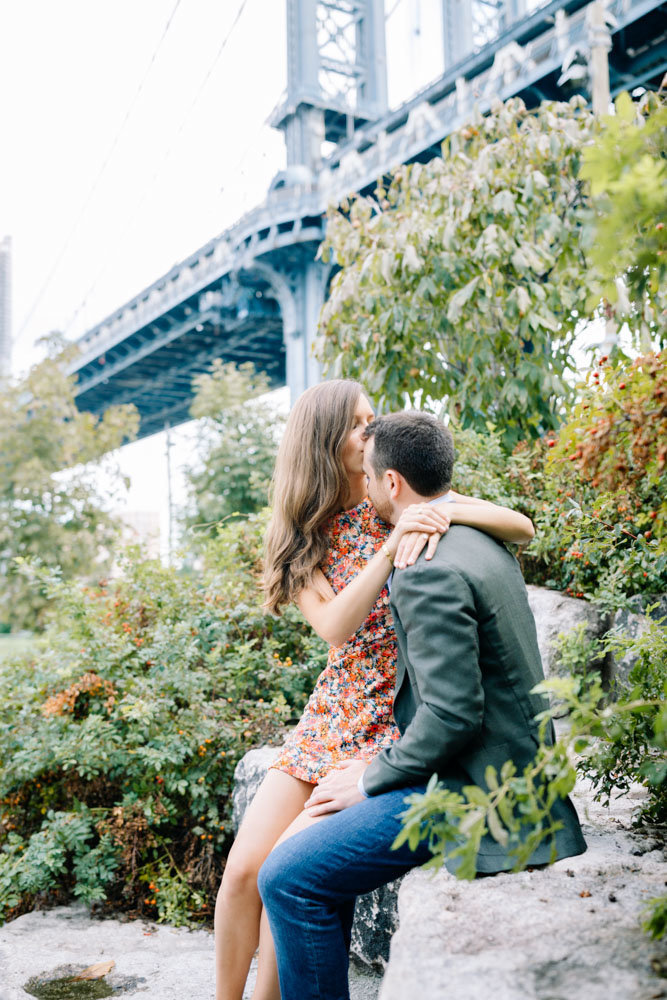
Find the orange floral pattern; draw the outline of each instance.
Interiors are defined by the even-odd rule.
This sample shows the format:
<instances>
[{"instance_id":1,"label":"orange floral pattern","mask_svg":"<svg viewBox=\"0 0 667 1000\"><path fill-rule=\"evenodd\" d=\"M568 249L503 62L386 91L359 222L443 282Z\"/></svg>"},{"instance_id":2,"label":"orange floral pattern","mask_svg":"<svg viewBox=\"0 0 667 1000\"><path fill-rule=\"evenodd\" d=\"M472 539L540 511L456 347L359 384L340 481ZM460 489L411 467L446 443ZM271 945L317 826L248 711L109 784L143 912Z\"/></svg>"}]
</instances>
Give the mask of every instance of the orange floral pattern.
<instances>
[{"instance_id":1,"label":"orange floral pattern","mask_svg":"<svg viewBox=\"0 0 667 1000\"><path fill-rule=\"evenodd\" d=\"M396 641L389 605L388 591L385 586L362 626L342 646L330 648L326 668L319 677L299 723L288 738L273 767L315 784L330 770L343 761L357 757L371 758L399 737L392 713L396 663ZM322 569L334 592L339 592L359 573L385 540L390 530L378 517L368 499L356 507L336 515L328 526L330 545L328 558Z\"/></svg>"}]
</instances>

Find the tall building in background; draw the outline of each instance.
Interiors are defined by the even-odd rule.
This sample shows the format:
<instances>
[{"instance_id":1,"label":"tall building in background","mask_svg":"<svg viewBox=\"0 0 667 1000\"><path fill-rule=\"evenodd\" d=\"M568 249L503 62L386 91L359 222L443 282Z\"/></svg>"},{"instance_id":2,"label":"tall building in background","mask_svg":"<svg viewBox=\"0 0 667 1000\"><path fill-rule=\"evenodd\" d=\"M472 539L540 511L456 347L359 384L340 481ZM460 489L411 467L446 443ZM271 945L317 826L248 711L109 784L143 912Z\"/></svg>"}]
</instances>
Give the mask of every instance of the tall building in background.
<instances>
[{"instance_id":1,"label":"tall building in background","mask_svg":"<svg viewBox=\"0 0 667 1000\"><path fill-rule=\"evenodd\" d=\"M11 237L7 236L0 241L0 377L11 375L12 332L11 327Z\"/></svg>"}]
</instances>

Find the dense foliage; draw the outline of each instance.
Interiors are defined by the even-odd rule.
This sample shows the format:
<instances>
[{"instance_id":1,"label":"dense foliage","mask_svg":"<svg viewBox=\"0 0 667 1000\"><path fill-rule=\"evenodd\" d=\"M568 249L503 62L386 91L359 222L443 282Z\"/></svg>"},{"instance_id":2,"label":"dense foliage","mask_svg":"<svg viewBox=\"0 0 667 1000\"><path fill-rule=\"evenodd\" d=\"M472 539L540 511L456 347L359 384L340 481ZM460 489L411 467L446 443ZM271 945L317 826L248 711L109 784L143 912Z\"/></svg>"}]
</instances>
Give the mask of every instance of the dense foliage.
<instances>
[{"instance_id":1,"label":"dense foliage","mask_svg":"<svg viewBox=\"0 0 667 1000\"><path fill-rule=\"evenodd\" d=\"M667 592L667 351L611 364L605 360L593 370L580 390L579 400L557 437L547 440L546 473L555 487L537 546L545 565L556 556L550 577L558 588L594 599L600 604L618 607L623 596Z\"/></svg>"},{"instance_id":2,"label":"dense foliage","mask_svg":"<svg viewBox=\"0 0 667 1000\"><path fill-rule=\"evenodd\" d=\"M595 213L596 236L589 254L596 267L598 278L592 289L593 295L603 294L619 319L629 320L640 335L640 341L646 349L654 338L664 342L667 335L667 162L664 155L667 145L667 102L663 96L649 93L636 106L626 92L616 99L615 114L604 117L595 141L584 150L581 177L590 181Z\"/></svg>"},{"instance_id":3,"label":"dense foliage","mask_svg":"<svg viewBox=\"0 0 667 1000\"><path fill-rule=\"evenodd\" d=\"M590 599L607 608L625 607L632 596L667 593L667 350L632 360L621 357L601 359L577 390L579 399L559 431L533 443L522 442L507 456L501 436L492 429L483 434L453 425L457 457L454 486L461 491L520 509L533 519L537 529L534 541L519 557L526 580Z\"/></svg>"},{"instance_id":4,"label":"dense foliage","mask_svg":"<svg viewBox=\"0 0 667 1000\"><path fill-rule=\"evenodd\" d=\"M191 408L191 415L198 419L198 441L196 459L188 474L190 505L184 522L190 529L189 540L198 550L210 535L215 535L216 525L224 518L235 513L255 513L265 507L278 444L285 419L271 404L259 397L267 393L270 387L266 376L255 371L252 364L247 363L237 367L216 358L208 372L194 378L195 395Z\"/></svg>"},{"instance_id":5,"label":"dense foliage","mask_svg":"<svg viewBox=\"0 0 667 1000\"><path fill-rule=\"evenodd\" d=\"M230 837L230 793L235 763L251 746L283 738L285 723L297 717L323 663L324 647L292 609L281 619L263 616L258 602L257 567L265 518L257 516L225 528L209 545L208 559L214 568L201 583L129 552L122 580L83 588L47 580L54 606L37 655L0 664L0 911L6 918L42 902L78 897L89 902L182 924L210 915Z\"/></svg>"},{"instance_id":6,"label":"dense foliage","mask_svg":"<svg viewBox=\"0 0 667 1000\"><path fill-rule=\"evenodd\" d=\"M362 370L371 399L384 410L441 401L461 426L484 432L491 421L499 431L506 450L556 429L574 392L568 373L574 366L571 350L580 321L602 313L613 323L621 322L645 351L664 338L667 325L665 286L665 107L655 95L647 95L639 110L625 94L617 100L617 114L597 124L579 96L566 103L545 103L530 113L519 99L494 104L490 115L478 117L444 141L442 158L397 168L372 196L356 197L331 212L323 254L341 265L322 315L319 351L330 375L353 375Z\"/></svg>"},{"instance_id":7,"label":"dense foliage","mask_svg":"<svg viewBox=\"0 0 667 1000\"><path fill-rule=\"evenodd\" d=\"M108 499L101 498L90 468L99 464L103 456L137 434L138 418L133 406L112 407L99 419L77 410L74 400L74 379L66 376L64 368L72 350L62 353L62 343L53 339L48 356L33 368L21 382L4 384L0 396L0 610L0 621L17 628L38 626L47 600L43 589L27 587L14 562L17 557L37 557L45 567L59 567L65 578L88 577L105 573L116 538L116 528L108 512Z\"/></svg>"},{"instance_id":8,"label":"dense foliage","mask_svg":"<svg viewBox=\"0 0 667 1000\"><path fill-rule=\"evenodd\" d=\"M373 197L359 197L330 216L325 249L341 266L323 313L320 352L331 373L345 375L362 370L372 399L385 409L402 408L405 399L447 399L448 410L463 424L483 431L489 419L496 423L509 447L524 438L536 438L557 425L562 401L571 395L564 377L571 365L570 349L585 301L588 266L586 254L591 236L591 208L579 174L583 146L590 138L594 119L579 96L568 103L546 104L529 113L520 99L495 104L490 115L477 118L444 141L442 158L398 168Z\"/></svg>"}]
</instances>

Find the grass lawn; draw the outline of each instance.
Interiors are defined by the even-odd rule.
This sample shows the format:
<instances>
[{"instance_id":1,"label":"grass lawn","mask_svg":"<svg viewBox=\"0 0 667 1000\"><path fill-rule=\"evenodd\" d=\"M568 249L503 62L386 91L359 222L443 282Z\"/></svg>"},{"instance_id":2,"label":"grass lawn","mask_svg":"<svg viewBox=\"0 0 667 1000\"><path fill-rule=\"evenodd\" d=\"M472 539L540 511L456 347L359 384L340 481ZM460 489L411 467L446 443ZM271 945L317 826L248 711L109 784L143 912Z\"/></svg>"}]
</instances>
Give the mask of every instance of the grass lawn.
<instances>
[{"instance_id":1,"label":"grass lawn","mask_svg":"<svg viewBox=\"0 0 667 1000\"><path fill-rule=\"evenodd\" d=\"M21 654L28 650L33 643L33 639L29 636L0 635L0 660L16 655Z\"/></svg>"}]
</instances>

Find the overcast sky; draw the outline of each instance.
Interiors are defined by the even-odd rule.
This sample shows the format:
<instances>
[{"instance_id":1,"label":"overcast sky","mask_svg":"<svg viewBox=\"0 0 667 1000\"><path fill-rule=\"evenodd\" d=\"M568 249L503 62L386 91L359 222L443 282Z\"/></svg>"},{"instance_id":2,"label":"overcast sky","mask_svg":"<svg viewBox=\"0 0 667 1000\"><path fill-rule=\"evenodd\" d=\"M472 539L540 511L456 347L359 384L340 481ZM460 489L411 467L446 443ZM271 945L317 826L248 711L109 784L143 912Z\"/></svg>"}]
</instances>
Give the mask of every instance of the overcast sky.
<instances>
[{"instance_id":1,"label":"overcast sky","mask_svg":"<svg viewBox=\"0 0 667 1000\"><path fill-rule=\"evenodd\" d=\"M77 337L263 199L272 176L284 165L284 139L265 123L286 84L285 0L53 0L0 0L0 234L13 237L13 370L18 374L37 358L34 341L54 328ZM390 104L397 104L442 72L440 0L386 0ZM128 507L163 510L166 492L163 434L123 449L123 466L133 480ZM183 448L174 451L177 469Z\"/></svg>"}]
</instances>

